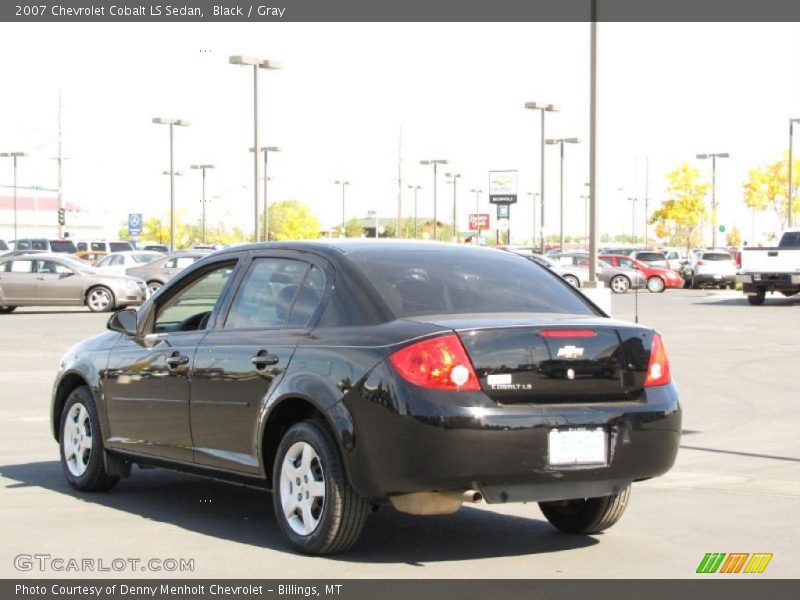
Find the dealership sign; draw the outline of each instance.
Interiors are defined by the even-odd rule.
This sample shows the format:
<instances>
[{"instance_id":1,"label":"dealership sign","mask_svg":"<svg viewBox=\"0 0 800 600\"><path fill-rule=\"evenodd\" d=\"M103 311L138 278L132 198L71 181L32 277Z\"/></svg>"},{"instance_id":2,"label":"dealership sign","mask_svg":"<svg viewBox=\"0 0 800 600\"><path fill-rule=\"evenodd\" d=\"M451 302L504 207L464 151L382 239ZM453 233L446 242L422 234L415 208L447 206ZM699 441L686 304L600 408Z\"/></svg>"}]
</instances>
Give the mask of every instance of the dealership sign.
<instances>
[{"instance_id":1,"label":"dealership sign","mask_svg":"<svg viewBox=\"0 0 800 600\"><path fill-rule=\"evenodd\" d=\"M489 214L469 214L469 229L472 231L479 231L488 230L490 226L489 223Z\"/></svg>"},{"instance_id":2,"label":"dealership sign","mask_svg":"<svg viewBox=\"0 0 800 600\"><path fill-rule=\"evenodd\" d=\"M497 204L512 204L517 202L517 170L503 170L501 171L490 171L489 196L490 203Z\"/></svg>"}]
</instances>

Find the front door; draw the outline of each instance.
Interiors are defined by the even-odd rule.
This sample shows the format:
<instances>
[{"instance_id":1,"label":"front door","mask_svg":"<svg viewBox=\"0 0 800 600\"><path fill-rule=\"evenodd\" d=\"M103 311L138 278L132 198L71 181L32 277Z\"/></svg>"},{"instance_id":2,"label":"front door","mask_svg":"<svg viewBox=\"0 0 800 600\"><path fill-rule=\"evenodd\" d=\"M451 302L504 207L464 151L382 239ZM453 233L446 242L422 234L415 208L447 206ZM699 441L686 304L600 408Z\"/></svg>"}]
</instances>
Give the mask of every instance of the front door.
<instances>
[{"instance_id":1,"label":"front door","mask_svg":"<svg viewBox=\"0 0 800 600\"><path fill-rule=\"evenodd\" d=\"M82 275L57 260L47 259L36 261L36 297L40 300L46 300L48 304L83 304L84 279Z\"/></svg>"},{"instance_id":2,"label":"front door","mask_svg":"<svg viewBox=\"0 0 800 600\"><path fill-rule=\"evenodd\" d=\"M188 462L193 458L189 412L190 378L198 344L206 334L206 327L231 278L237 260L228 259L211 264L186 278L184 282L157 300L143 336L133 339L122 336L117 346L111 351L105 381L109 426L108 446Z\"/></svg>"},{"instance_id":3,"label":"front door","mask_svg":"<svg viewBox=\"0 0 800 600\"><path fill-rule=\"evenodd\" d=\"M268 255L256 256L250 264L224 318L220 319L200 344L196 356L191 395L191 425L197 463L249 473L259 474L259 462L257 454L259 414L288 367L294 350L316 313L324 294L327 279L322 266L294 258L291 253L274 253Z\"/></svg>"}]
</instances>

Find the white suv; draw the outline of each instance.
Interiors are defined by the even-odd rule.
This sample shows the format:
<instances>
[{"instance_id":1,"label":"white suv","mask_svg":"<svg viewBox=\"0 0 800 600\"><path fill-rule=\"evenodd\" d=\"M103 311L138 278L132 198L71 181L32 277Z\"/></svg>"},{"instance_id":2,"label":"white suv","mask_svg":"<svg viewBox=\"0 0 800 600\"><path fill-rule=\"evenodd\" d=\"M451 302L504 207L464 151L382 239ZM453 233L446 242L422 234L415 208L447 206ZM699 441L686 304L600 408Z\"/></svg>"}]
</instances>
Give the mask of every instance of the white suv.
<instances>
[{"instance_id":1,"label":"white suv","mask_svg":"<svg viewBox=\"0 0 800 600\"><path fill-rule=\"evenodd\" d=\"M690 286L694 289L707 285L723 288L727 287L731 289L735 288L736 266L732 255L724 251L702 251L693 255L692 260L693 275Z\"/></svg>"}]
</instances>

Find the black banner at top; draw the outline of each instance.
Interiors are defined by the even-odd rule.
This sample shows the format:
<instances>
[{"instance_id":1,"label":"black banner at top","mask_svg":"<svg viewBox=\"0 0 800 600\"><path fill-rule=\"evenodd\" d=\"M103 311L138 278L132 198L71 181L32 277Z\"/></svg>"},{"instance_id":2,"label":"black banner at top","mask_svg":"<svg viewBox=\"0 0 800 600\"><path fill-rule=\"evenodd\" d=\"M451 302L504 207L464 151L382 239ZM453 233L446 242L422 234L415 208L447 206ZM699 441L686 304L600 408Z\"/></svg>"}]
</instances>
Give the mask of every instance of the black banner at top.
<instances>
[{"instance_id":1,"label":"black banner at top","mask_svg":"<svg viewBox=\"0 0 800 600\"><path fill-rule=\"evenodd\" d=\"M442 22L501 22L518 21L541 22L584 22L592 20L592 3L597 2L597 21L614 22L772 22L800 21L800 2L795 0L207 0L3 0L0 4L0 21L11 22Z\"/></svg>"}]
</instances>

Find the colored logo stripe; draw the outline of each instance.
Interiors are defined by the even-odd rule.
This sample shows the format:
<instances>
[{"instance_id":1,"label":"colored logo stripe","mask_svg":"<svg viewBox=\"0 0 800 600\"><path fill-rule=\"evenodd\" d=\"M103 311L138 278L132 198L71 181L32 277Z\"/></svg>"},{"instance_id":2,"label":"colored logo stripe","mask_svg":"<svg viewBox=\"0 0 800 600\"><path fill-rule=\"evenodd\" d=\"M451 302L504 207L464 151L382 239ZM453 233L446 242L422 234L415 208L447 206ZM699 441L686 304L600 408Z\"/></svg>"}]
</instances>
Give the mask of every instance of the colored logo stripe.
<instances>
[{"instance_id":1,"label":"colored logo stripe","mask_svg":"<svg viewBox=\"0 0 800 600\"><path fill-rule=\"evenodd\" d=\"M716 573L726 554L724 553L707 553L704 557L697 569L696 573Z\"/></svg>"},{"instance_id":2,"label":"colored logo stripe","mask_svg":"<svg viewBox=\"0 0 800 600\"><path fill-rule=\"evenodd\" d=\"M744 570L745 573L763 573L773 556L773 553L755 553L751 555L750 560Z\"/></svg>"},{"instance_id":3,"label":"colored logo stripe","mask_svg":"<svg viewBox=\"0 0 800 600\"><path fill-rule=\"evenodd\" d=\"M750 553L730 553L720 569L720 573L739 573L744 566L749 554Z\"/></svg>"},{"instance_id":4,"label":"colored logo stripe","mask_svg":"<svg viewBox=\"0 0 800 600\"><path fill-rule=\"evenodd\" d=\"M706 553L696 570L697 573L712 574L717 572L727 574L737 574L743 572L749 574L763 573L773 557L773 553L756 553L752 554L746 553Z\"/></svg>"}]
</instances>

